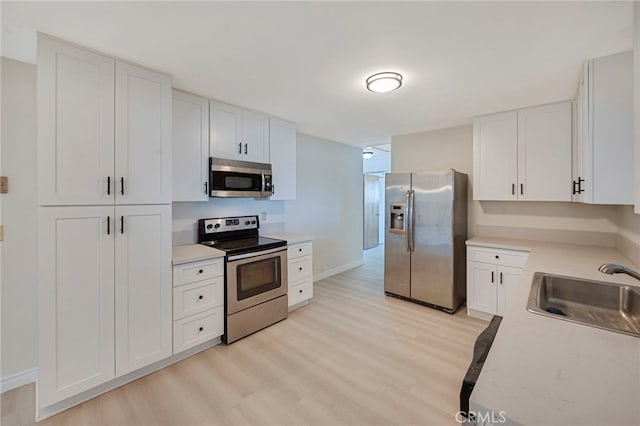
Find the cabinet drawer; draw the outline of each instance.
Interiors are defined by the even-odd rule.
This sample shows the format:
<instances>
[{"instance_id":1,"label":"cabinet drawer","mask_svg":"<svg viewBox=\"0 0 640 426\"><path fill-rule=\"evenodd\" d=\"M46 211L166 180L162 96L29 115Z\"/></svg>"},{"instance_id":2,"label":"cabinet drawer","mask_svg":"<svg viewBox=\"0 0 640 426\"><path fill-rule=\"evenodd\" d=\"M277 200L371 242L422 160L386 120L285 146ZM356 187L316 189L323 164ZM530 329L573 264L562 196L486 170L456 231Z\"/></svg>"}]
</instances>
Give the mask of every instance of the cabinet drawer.
<instances>
[{"instance_id":1,"label":"cabinet drawer","mask_svg":"<svg viewBox=\"0 0 640 426\"><path fill-rule=\"evenodd\" d=\"M499 265L509 266L523 268L528 258L528 252L489 248L469 246L468 251L468 260L478 262L489 263Z\"/></svg>"},{"instance_id":2,"label":"cabinet drawer","mask_svg":"<svg viewBox=\"0 0 640 426\"><path fill-rule=\"evenodd\" d=\"M287 252L288 259L293 259L301 257L308 256L312 255L312 243L302 243L288 246L288 254Z\"/></svg>"},{"instance_id":3,"label":"cabinet drawer","mask_svg":"<svg viewBox=\"0 0 640 426\"><path fill-rule=\"evenodd\" d=\"M298 258L288 261L288 283L294 283L305 278L312 276L312 256L305 256L307 257Z\"/></svg>"},{"instance_id":4,"label":"cabinet drawer","mask_svg":"<svg viewBox=\"0 0 640 426\"><path fill-rule=\"evenodd\" d=\"M174 354L178 353L189 348L209 340L214 339L222 335L224 331L224 308L222 306L191 316L190 316L174 322L173 345Z\"/></svg>"},{"instance_id":5,"label":"cabinet drawer","mask_svg":"<svg viewBox=\"0 0 640 426\"><path fill-rule=\"evenodd\" d=\"M201 281L177 287L173 291L173 320L180 319L224 304L224 277L217 277L210 280Z\"/></svg>"},{"instance_id":6,"label":"cabinet drawer","mask_svg":"<svg viewBox=\"0 0 640 426\"><path fill-rule=\"evenodd\" d=\"M189 283L200 281L221 276L224 276L224 259L222 258L190 263L174 267L173 274L173 279L174 287Z\"/></svg>"},{"instance_id":7,"label":"cabinet drawer","mask_svg":"<svg viewBox=\"0 0 640 426\"><path fill-rule=\"evenodd\" d=\"M312 278L308 278L300 282L298 282L288 288L288 306L292 306L310 298L313 297L313 282Z\"/></svg>"}]
</instances>

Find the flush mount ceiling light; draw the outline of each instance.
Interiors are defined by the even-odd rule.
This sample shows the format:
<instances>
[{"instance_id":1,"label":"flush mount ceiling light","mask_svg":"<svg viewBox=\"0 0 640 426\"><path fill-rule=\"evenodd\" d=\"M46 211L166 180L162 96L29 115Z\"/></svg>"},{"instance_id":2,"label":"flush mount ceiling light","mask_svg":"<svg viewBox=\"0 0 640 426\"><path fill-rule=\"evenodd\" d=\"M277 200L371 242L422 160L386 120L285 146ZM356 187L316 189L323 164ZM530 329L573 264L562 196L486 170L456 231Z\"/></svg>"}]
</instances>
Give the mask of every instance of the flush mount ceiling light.
<instances>
[{"instance_id":1,"label":"flush mount ceiling light","mask_svg":"<svg viewBox=\"0 0 640 426\"><path fill-rule=\"evenodd\" d=\"M380 93L385 93L390 92L397 89L402 86L402 81L403 77L399 73L391 72L383 72L372 75L366 79L366 86L368 90L373 92Z\"/></svg>"},{"instance_id":2,"label":"flush mount ceiling light","mask_svg":"<svg viewBox=\"0 0 640 426\"><path fill-rule=\"evenodd\" d=\"M374 155L374 152L369 150L365 150L362 155L365 160L371 159Z\"/></svg>"}]
</instances>

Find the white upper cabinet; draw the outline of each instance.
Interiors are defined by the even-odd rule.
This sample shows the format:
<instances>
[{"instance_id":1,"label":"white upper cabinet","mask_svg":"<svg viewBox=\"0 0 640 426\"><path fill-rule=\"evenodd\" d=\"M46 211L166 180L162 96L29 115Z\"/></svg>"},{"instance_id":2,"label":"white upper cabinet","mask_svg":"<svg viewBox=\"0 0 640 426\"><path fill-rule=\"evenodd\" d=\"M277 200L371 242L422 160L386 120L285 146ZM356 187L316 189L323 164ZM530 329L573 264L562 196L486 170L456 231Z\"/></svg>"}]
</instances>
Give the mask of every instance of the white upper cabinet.
<instances>
[{"instance_id":1,"label":"white upper cabinet","mask_svg":"<svg viewBox=\"0 0 640 426\"><path fill-rule=\"evenodd\" d=\"M269 119L267 115L214 101L210 101L210 153L212 157L264 163L269 163Z\"/></svg>"},{"instance_id":2,"label":"white upper cabinet","mask_svg":"<svg viewBox=\"0 0 640 426\"><path fill-rule=\"evenodd\" d=\"M93 206L88 207L48 207L39 209L39 236L38 249L39 301L38 305L39 339L38 347L39 357L38 406L45 407L103 383L114 378L114 206Z\"/></svg>"},{"instance_id":3,"label":"white upper cabinet","mask_svg":"<svg viewBox=\"0 0 640 426\"><path fill-rule=\"evenodd\" d=\"M269 137L270 161L272 165L273 181L273 195L269 198L272 200L296 200L296 128L295 124L282 120L271 118L269 125Z\"/></svg>"},{"instance_id":4,"label":"white upper cabinet","mask_svg":"<svg viewBox=\"0 0 640 426\"><path fill-rule=\"evenodd\" d=\"M571 201L571 174L572 106L570 102L548 105L518 111L518 199L532 201Z\"/></svg>"},{"instance_id":5,"label":"white upper cabinet","mask_svg":"<svg viewBox=\"0 0 640 426\"><path fill-rule=\"evenodd\" d=\"M116 113L115 147L116 159L115 166L116 186L116 203L121 204L154 204L171 202L171 119L171 80L169 76L151 71L129 64L116 62L116 73L115 109Z\"/></svg>"},{"instance_id":6,"label":"white upper cabinet","mask_svg":"<svg viewBox=\"0 0 640 426\"><path fill-rule=\"evenodd\" d=\"M172 294L171 271L171 205L150 205L148 206L115 206L115 245L116 272L115 281L115 326L116 334L115 347L116 375L121 376L172 355Z\"/></svg>"},{"instance_id":7,"label":"white upper cabinet","mask_svg":"<svg viewBox=\"0 0 640 426\"><path fill-rule=\"evenodd\" d=\"M173 118L172 123L172 159L173 165L172 198L174 202L209 201L208 190L209 128L209 100L197 96L174 90L173 95L172 114Z\"/></svg>"},{"instance_id":8,"label":"white upper cabinet","mask_svg":"<svg viewBox=\"0 0 640 426\"><path fill-rule=\"evenodd\" d=\"M242 110L237 107L212 101L210 103L210 154L212 157L242 160L242 145L241 141L242 125Z\"/></svg>"},{"instance_id":9,"label":"white upper cabinet","mask_svg":"<svg viewBox=\"0 0 640 426\"><path fill-rule=\"evenodd\" d=\"M473 160L474 164L473 189L474 200L571 201L571 185L572 107L571 101L474 118Z\"/></svg>"},{"instance_id":10,"label":"white upper cabinet","mask_svg":"<svg viewBox=\"0 0 640 426\"><path fill-rule=\"evenodd\" d=\"M89 51L41 36L38 40L38 171L39 201L42 206L65 205L138 204L171 203L171 77L121 62Z\"/></svg>"},{"instance_id":11,"label":"white upper cabinet","mask_svg":"<svg viewBox=\"0 0 640 426\"><path fill-rule=\"evenodd\" d=\"M244 110L242 112L242 140L243 160L262 163L269 163L269 117L265 114Z\"/></svg>"},{"instance_id":12,"label":"white upper cabinet","mask_svg":"<svg viewBox=\"0 0 640 426\"><path fill-rule=\"evenodd\" d=\"M518 119L515 111L474 118L473 130L473 199L478 200L517 200L516 196L518 147Z\"/></svg>"},{"instance_id":13,"label":"white upper cabinet","mask_svg":"<svg viewBox=\"0 0 640 426\"><path fill-rule=\"evenodd\" d=\"M38 122L38 188L40 205L63 205L112 204L114 191L114 60L82 49L40 36L38 40L38 61L37 74L38 96L37 106Z\"/></svg>"},{"instance_id":14,"label":"white upper cabinet","mask_svg":"<svg viewBox=\"0 0 640 426\"><path fill-rule=\"evenodd\" d=\"M634 204L634 196L633 71L633 52L629 51L591 60L585 64L580 80L576 97L576 136L573 147L574 166L573 171L574 200L594 204Z\"/></svg>"}]
</instances>

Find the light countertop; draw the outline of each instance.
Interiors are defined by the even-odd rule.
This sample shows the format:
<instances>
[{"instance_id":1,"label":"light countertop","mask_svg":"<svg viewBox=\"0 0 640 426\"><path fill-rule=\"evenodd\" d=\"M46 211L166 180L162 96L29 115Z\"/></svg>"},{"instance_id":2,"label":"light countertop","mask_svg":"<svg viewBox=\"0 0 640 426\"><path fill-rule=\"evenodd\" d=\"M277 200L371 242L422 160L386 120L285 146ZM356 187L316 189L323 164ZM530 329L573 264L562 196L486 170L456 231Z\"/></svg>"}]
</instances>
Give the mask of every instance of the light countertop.
<instances>
[{"instance_id":1,"label":"light countertop","mask_svg":"<svg viewBox=\"0 0 640 426\"><path fill-rule=\"evenodd\" d=\"M173 246L172 255L173 265L177 265L192 262L222 257L225 257L225 252L217 249L199 244L191 244L187 245Z\"/></svg>"},{"instance_id":2,"label":"light countertop","mask_svg":"<svg viewBox=\"0 0 640 426\"><path fill-rule=\"evenodd\" d=\"M603 263L619 263L638 269L636 265L613 248L492 238L476 237L466 242L471 245L529 251L529 256L519 281L519 286L508 294L507 310L471 397L470 410L503 412L510 421L523 424L550 425L604 425L640 425L640 338L530 313L526 308L534 272L543 272L640 286L638 281L624 275L605 275L596 269Z\"/></svg>"},{"instance_id":3,"label":"light countertop","mask_svg":"<svg viewBox=\"0 0 640 426\"><path fill-rule=\"evenodd\" d=\"M269 234L271 233L262 235L262 236L270 238L285 240L287 241L289 245L298 243L311 241L315 239L315 237L310 235L305 234L289 233L277 233Z\"/></svg>"}]
</instances>

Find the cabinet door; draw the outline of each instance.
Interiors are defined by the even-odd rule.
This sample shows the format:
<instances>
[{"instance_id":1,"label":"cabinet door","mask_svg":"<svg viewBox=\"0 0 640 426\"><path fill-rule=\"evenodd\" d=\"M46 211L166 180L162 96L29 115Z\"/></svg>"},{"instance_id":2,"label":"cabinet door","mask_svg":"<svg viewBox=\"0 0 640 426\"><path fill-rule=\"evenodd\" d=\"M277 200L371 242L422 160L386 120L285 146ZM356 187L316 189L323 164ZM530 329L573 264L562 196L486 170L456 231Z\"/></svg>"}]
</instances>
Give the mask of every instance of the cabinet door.
<instances>
[{"instance_id":1,"label":"cabinet door","mask_svg":"<svg viewBox=\"0 0 640 426\"><path fill-rule=\"evenodd\" d=\"M296 200L296 128L295 124L272 118L271 117L269 127L269 141L270 161L272 165L273 181L273 194L270 199L273 200Z\"/></svg>"},{"instance_id":2,"label":"cabinet door","mask_svg":"<svg viewBox=\"0 0 640 426\"><path fill-rule=\"evenodd\" d=\"M112 59L55 41L41 36L38 40L37 92L38 140L38 188L40 205L77 205L112 204L114 191L114 155L113 151L114 135L114 63ZM110 180L111 188L107 188Z\"/></svg>"},{"instance_id":3,"label":"cabinet door","mask_svg":"<svg viewBox=\"0 0 640 426\"><path fill-rule=\"evenodd\" d=\"M495 265L476 262L468 262L468 277L467 300L467 304L469 308L483 312L495 314L497 310L497 298L496 291L497 268Z\"/></svg>"},{"instance_id":4,"label":"cabinet door","mask_svg":"<svg viewBox=\"0 0 640 426\"><path fill-rule=\"evenodd\" d=\"M172 114L173 118L172 123L172 161L173 165L172 198L173 202L204 201L209 201L208 190L209 126L209 100L174 90L173 95Z\"/></svg>"},{"instance_id":5,"label":"cabinet door","mask_svg":"<svg viewBox=\"0 0 640 426\"><path fill-rule=\"evenodd\" d=\"M521 274L521 269L512 267L501 266L497 268L498 275L497 280L498 284L497 295L497 314L503 316L505 315L507 305L508 305L509 298L516 290L519 283L519 278Z\"/></svg>"},{"instance_id":6,"label":"cabinet door","mask_svg":"<svg viewBox=\"0 0 640 426\"><path fill-rule=\"evenodd\" d=\"M115 303L116 345L116 375L120 376L172 355L171 329L172 325L171 246L171 205L150 205L148 206L116 206L116 280Z\"/></svg>"},{"instance_id":7,"label":"cabinet door","mask_svg":"<svg viewBox=\"0 0 640 426\"><path fill-rule=\"evenodd\" d=\"M38 269L39 291L39 359L38 404L41 409L114 378L114 208L107 206L89 207L49 207L39 209L39 260Z\"/></svg>"},{"instance_id":8,"label":"cabinet door","mask_svg":"<svg viewBox=\"0 0 640 426\"><path fill-rule=\"evenodd\" d=\"M269 119L267 115L255 112L242 110L242 135L241 140L244 160L248 161L264 163L269 163Z\"/></svg>"},{"instance_id":9,"label":"cabinet door","mask_svg":"<svg viewBox=\"0 0 640 426\"><path fill-rule=\"evenodd\" d=\"M572 107L571 102L560 103L525 109L518 111L518 199L532 201L571 201L571 187Z\"/></svg>"},{"instance_id":10,"label":"cabinet door","mask_svg":"<svg viewBox=\"0 0 640 426\"><path fill-rule=\"evenodd\" d=\"M171 197L171 81L171 77L124 63L116 62L116 93L115 97L116 111L115 143L116 199L116 204L150 204L171 203Z\"/></svg>"},{"instance_id":11,"label":"cabinet door","mask_svg":"<svg viewBox=\"0 0 640 426\"><path fill-rule=\"evenodd\" d=\"M210 103L210 152L212 157L240 160L243 156L243 147L240 141L242 129L242 113L241 108L212 101Z\"/></svg>"},{"instance_id":12,"label":"cabinet door","mask_svg":"<svg viewBox=\"0 0 640 426\"><path fill-rule=\"evenodd\" d=\"M474 119L473 152L473 200L516 200L517 170L517 143L517 112L507 112Z\"/></svg>"}]
</instances>

